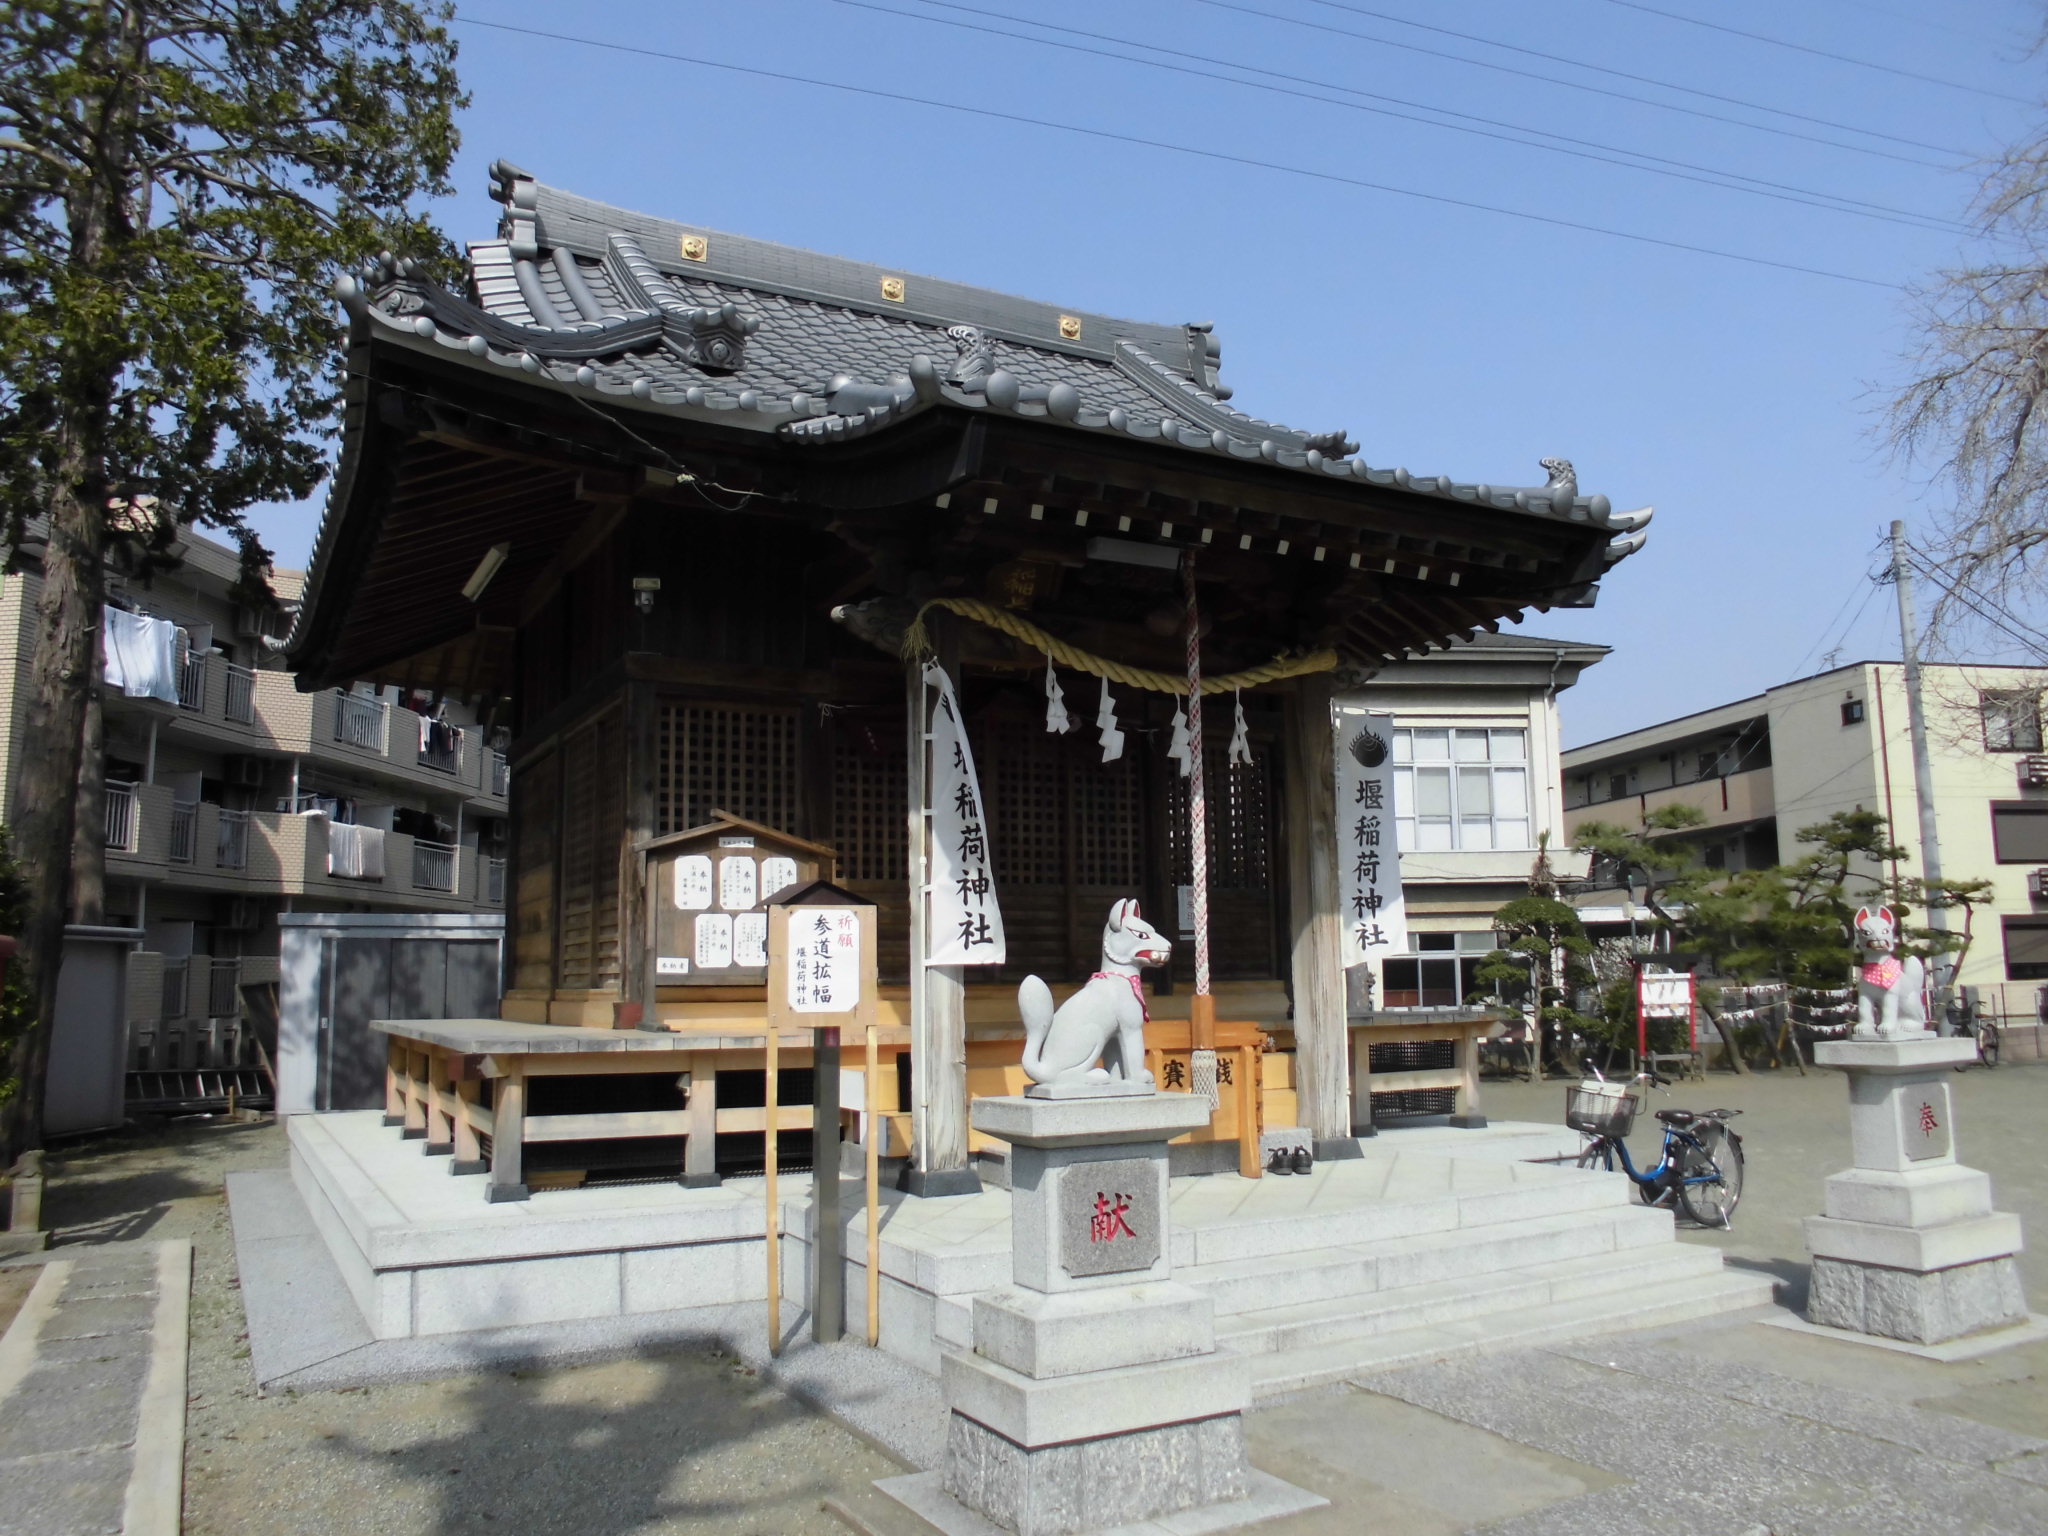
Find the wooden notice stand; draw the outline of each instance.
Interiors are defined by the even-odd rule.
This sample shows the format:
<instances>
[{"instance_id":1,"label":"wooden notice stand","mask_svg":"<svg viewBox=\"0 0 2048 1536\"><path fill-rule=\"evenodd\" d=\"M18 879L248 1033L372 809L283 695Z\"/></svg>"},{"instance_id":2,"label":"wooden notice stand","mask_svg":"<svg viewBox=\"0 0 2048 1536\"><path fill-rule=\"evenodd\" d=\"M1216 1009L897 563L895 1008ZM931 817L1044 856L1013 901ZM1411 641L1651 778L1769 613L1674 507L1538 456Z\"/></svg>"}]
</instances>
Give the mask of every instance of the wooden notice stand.
<instances>
[{"instance_id":1,"label":"wooden notice stand","mask_svg":"<svg viewBox=\"0 0 2048 1536\"><path fill-rule=\"evenodd\" d=\"M873 1110L878 1101L876 909L873 904L823 879L786 888L768 900L766 1103L777 1104L777 1039L784 1028L814 1030L814 1079L812 1305L814 1339L834 1343L842 1334L843 1300L842 1226L839 1211L839 1063L843 1028L865 1031L865 1097L870 1116L866 1150L867 1247L866 1262L868 1342L877 1343L879 1328L879 1222L878 1145ZM765 1149L768 1316L771 1354L781 1351L776 1115L767 1118Z\"/></svg>"}]
</instances>

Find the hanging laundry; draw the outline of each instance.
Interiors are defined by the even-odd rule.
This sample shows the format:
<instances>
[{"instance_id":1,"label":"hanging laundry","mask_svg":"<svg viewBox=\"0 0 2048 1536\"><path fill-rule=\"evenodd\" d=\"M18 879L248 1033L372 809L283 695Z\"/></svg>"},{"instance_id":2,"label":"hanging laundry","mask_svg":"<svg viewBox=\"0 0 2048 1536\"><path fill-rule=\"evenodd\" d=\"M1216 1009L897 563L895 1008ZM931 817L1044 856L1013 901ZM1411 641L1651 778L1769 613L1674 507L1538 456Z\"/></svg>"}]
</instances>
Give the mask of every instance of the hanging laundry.
<instances>
[{"instance_id":1,"label":"hanging laundry","mask_svg":"<svg viewBox=\"0 0 2048 1536\"><path fill-rule=\"evenodd\" d=\"M1048 653L1045 680L1045 689L1047 705L1046 728L1049 733L1065 734L1073 728L1075 722L1065 704L1062 691Z\"/></svg>"},{"instance_id":2,"label":"hanging laundry","mask_svg":"<svg viewBox=\"0 0 2048 1536\"><path fill-rule=\"evenodd\" d=\"M385 876L385 835L382 829L330 821L329 828L328 873L336 877L367 880L382 880Z\"/></svg>"},{"instance_id":3,"label":"hanging laundry","mask_svg":"<svg viewBox=\"0 0 2048 1536\"><path fill-rule=\"evenodd\" d=\"M1228 761L1233 765L1250 765L1253 759L1248 740L1248 728L1242 706L1241 689L1233 690L1235 702L1234 727L1228 750Z\"/></svg>"},{"instance_id":4,"label":"hanging laundry","mask_svg":"<svg viewBox=\"0 0 2048 1536\"><path fill-rule=\"evenodd\" d=\"M151 697L174 705L179 702L177 683L179 642L183 633L175 623L111 607L103 607L102 648L105 681L131 697Z\"/></svg>"},{"instance_id":5,"label":"hanging laundry","mask_svg":"<svg viewBox=\"0 0 2048 1536\"><path fill-rule=\"evenodd\" d=\"M1171 740L1166 756L1178 763L1181 776L1185 778L1192 775L1192 747L1184 704L1176 700Z\"/></svg>"},{"instance_id":6,"label":"hanging laundry","mask_svg":"<svg viewBox=\"0 0 2048 1536\"><path fill-rule=\"evenodd\" d=\"M1118 727L1114 704L1109 691L1106 678L1102 682L1100 700L1095 724L1100 733L1100 743L1103 753L1102 761L1107 764L1120 758L1124 749L1125 735Z\"/></svg>"}]
</instances>

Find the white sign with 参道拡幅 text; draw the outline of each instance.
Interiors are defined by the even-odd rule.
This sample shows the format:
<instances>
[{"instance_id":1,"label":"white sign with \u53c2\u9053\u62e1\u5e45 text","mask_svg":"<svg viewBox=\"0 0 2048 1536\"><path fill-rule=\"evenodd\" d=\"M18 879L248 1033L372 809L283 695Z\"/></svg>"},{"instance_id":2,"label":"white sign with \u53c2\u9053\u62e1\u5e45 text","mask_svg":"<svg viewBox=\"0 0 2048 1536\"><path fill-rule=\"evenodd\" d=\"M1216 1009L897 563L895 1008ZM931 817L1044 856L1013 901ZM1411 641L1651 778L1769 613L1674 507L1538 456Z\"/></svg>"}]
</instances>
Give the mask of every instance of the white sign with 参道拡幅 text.
<instances>
[{"instance_id":1,"label":"white sign with \u53c2\u9053\u62e1\u5e45 text","mask_svg":"<svg viewBox=\"0 0 2048 1536\"><path fill-rule=\"evenodd\" d=\"M930 843L927 965L1002 965L1006 959L1005 934L993 879L988 825L968 740L950 681L942 668L927 664L923 680L938 693L931 713Z\"/></svg>"},{"instance_id":2,"label":"white sign with \u53c2\u9053\u62e1\u5e45 text","mask_svg":"<svg viewBox=\"0 0 2048 1536\"><path fill-rule=\"evenodd\" d=\"M1409 951L1395 826L1396 806L1393 755L1393 715L1341 707L1336 711L1336 838L1340 868L1342 964L1349 967Z\"/></svg>"},{"instance_id":3,"label":"white sign with \u53c2\u9053\u62e1\u5e45 text","mask_svg":"<svg viewBox=\"0 0 2048 1536\"><path fill-rule=\"evenodd\" d=\"M853 908L801 907L792 909L788 926L787 993L790 1008L797 1013L841 1013L853 1011L860 1004L861 938L861 913Z\"/></svg>"}]
</instances>

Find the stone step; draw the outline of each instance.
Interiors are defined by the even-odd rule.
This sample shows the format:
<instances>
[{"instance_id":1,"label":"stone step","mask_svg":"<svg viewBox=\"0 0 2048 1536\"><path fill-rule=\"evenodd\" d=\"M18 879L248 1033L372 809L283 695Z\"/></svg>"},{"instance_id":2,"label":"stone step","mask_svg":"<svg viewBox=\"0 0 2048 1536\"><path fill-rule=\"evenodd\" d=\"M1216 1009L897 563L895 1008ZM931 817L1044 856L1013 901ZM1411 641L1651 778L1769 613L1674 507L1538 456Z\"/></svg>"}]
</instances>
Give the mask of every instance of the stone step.
<instances>
[{"instance_id":1,"label":"stone step","mask_svg":"<svg viewBox=\"0 0 2048 1536\"><path fill-rule=\"evenodd\" d=\"M1769 1276L1747 1271L1724 1269L1695 1278L1657 1284L1633 1300L1625 1294L1605 1294L1321 1345L1251 1356L1255 1399L1368 1376L1376 1372L1462 1356L1689 1321L1769 1305L1775 1285Z\"/></svg>"},{"instance_id":2,"label":"stone step","mask_svg":"<svg viewBox=\"0 0 2048 1536\"><path fill-rule=\"evenodd\" d=\"M1282 1215L1181 1225L1175 1236L1175 1270L1247 1260L1267 1259L1521 1222L1533 1218L1629 1208L1634 1190L1623 1175L1530 1167L1527 1176L1512 1183L1415 1199L1370 1200L1320 1210L1311 1205Z\"/></svg>"},{"instance_id":3,"label":"stone step","mask_svg":"<svg viewBox=\"0 0 2048 1536\"><path fill-rule=\"evenodd\" d=\"M1279 1353L1459 1321L1494 1313L1515 1313L1596 1296L1650 1289L1719 1273L1722 1265L1715 1250L1674 1243L1530 1265L1525 1267L1304 1304L1271 1307L1219 1319L1217 1338L1246 1354Z\"/></svg>"},{"instance_id":4,"label":"stone step","mask_svg":"<svg viewBox=\"0 0 2048 1536\"><path fill-rule=\"evenodd\" d=\"M1465 1226L1378 1241L1326 1247L1316 1252L1229 1260L1177 1270L1175 1278L1211 1293L1220 1317L1256 1309L1358 1296L1436 1281L1447 1281L1670 1242L1673 1224L1668 1213L1639 1206L1602 1206L1580 1210Z\"/></svg>"}]
</instances>

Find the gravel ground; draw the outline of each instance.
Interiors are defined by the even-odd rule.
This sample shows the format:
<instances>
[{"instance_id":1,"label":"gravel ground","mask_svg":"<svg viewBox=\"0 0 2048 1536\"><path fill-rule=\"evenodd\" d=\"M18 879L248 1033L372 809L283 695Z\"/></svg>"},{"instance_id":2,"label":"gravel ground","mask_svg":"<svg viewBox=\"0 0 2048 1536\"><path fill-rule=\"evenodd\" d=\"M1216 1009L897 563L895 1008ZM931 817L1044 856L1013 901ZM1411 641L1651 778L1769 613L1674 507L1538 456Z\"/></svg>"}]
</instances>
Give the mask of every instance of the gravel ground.
<instances>
[{"instance_id":1,"label":"gravel ground","mask_svg":"<svg viewBox=\"0 0 2048 1536\"><path fill-rule=\"evenodd\" d=\"M510 1529L527 1533L843 1533L845 1528L819 1508L824 1497L854 1494L903 1468L854 1434L763 1384L740 1361L704 1351L654 1355L581 1368L483 1374L429 1383L262 1397L254 1391L222 1182L228 1171L284 1165L284 1141L274 1124L191 1123L100 1138L53 1155L45 1210L60 1243L187 1237L195 1249L184 1529L193 1536L319 1532L405 1536Z\"/></svg>"},{"instance_id":2,"label":"gravel ground","mask_svg":"<svg viewBox=\"0 0 2048 1536\"><path fill-rule=\"evenodd\" d=\"M1744 1112L1733 1124L1744 1138L1746 1183L1730 1232L1680 1229L1681 1239L1716 1246L1733 1262L1770 1271L1790 1289L1782 1298L1803 1308L1806 1264L1802 1218L1821 1213L1824 1180L1851 1164L1846 1085L1843 1073L1810 1068L1807 1077L1785 1069L1739 1077L1722 1071L1651 1094L1628 1145L1638 1168L1657 1160L1662 1132L1650 1113L1658 1107L1735 1108ZM1958 1160L1990 1174L1996 1208L2019 1214L2030 1245L2019 1257L2022 1277L2036 1310L2048 1311L2048 1142L2043 1116L2048 1107L2048 1063L2022 1063L1950 1074ZM1489 1118L1563 1124L1566 1082L1551 1078L1538 1083L1487 1080L1482 1086L1483 1107Z\"/></svg>"}]
</instances>

